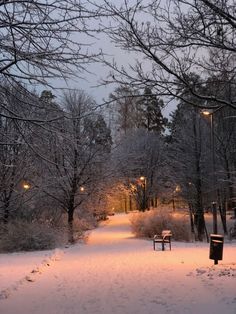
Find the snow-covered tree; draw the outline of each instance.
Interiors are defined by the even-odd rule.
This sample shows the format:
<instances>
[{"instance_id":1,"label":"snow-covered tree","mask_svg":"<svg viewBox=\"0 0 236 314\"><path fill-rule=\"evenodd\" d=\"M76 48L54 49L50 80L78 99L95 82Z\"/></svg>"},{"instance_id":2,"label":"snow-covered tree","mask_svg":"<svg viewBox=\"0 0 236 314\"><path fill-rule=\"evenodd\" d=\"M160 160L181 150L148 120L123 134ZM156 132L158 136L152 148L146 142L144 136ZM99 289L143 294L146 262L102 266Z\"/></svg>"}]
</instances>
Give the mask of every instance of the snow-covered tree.
<instances>
[{"instance_id":1,"label":"snow-covered tree","mask_svg":"<svg viewBox=\"0 0 236 314\"><path fill-rule=\"evenodd\" d=\"M93 193L94 188L102 178L102 167L105 157L109 154L111 142L110 133L101 116L94 113L93 109L95 105L94 101L82 91L70 91L64 95L63 107L64 105L63 117L59 126L56 120L56 127L60 126L60 130L51 134L55 140L50 144L52 156L55 156L52 163L48 163L44 181L47 181L47 190L43 190L45 194L54 199L55 203L67 213L70 230L70 240L73 241L73 226L74 214L89 195Z\"/></svg>"}]
</instances>

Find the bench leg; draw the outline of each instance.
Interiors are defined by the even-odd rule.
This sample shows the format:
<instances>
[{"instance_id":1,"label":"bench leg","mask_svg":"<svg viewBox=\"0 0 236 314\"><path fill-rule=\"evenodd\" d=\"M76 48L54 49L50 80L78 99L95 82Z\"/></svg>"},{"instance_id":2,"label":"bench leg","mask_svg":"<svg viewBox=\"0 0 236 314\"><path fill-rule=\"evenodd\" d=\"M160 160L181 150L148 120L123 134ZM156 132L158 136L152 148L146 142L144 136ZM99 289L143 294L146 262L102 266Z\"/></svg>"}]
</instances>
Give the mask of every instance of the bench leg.
<instances>
[{"instance_id":1,"label":"bench leg","mask_svg":"<svg viewBox=\"0 0 236 314\"><path fill-rule=\"evenodd\" d=\"M153 241L153 248L155 251L155 241Z\"/></svg>"},{"instance_id":2,"label":"bench leg","mask_svg":"<svg viewBox=\"0 0 236 314\"><path fill-rule=\"evenodd\" d=\"M162 251L166 250L165 249L164 242L162 242Z\"/></svg>"}]
</instances>

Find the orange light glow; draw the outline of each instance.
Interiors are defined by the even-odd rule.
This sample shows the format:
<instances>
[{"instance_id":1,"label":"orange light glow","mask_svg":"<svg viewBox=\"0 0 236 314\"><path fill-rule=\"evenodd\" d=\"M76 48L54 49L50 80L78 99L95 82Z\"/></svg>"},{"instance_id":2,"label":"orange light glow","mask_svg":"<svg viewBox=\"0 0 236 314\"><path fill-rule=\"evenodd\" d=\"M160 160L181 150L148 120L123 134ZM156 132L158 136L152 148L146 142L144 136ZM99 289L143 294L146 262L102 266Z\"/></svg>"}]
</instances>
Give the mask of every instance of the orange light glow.
<instances>
[{"instance_id":1,"label":"orange light glow","mask_svg":"<svg viewBox=\"0 0 236 314\"><path fill-rule=\"evenodd\" d=\"M180 186L178 184L175 189L176 192L180 192L181 190Z\"/></svg>"},{"instance_id":2,"label":"orange light glow","mask_svg":"<svg viewBox=\"0 0 236 314\"><path fill-rule=\"evenodd\" d=\"M80 191L82 192L86 189L83 187L84 186L80 187Z\"/></svg>"},{"instance_id":3,"label":"orange light glow","mask_svg":"<svg viewBox=\"0 0 236 314\"><path fill-rule=\"evenodd\" d=\"M28 183L24 183L23 186L24 189L26 190L30 189L30 185Z\"/></svg>"},{"instance_id":4,"label":"orange light glow","mask_svg":"<svg viewBox=\"0 0 236 314\"><path fill-rule=\"evenodd\" d=\"M201 111L202 114L206 116L212 115L213 113L214 112L210 109L205 109Z\"/></svg>"}]
</instances>

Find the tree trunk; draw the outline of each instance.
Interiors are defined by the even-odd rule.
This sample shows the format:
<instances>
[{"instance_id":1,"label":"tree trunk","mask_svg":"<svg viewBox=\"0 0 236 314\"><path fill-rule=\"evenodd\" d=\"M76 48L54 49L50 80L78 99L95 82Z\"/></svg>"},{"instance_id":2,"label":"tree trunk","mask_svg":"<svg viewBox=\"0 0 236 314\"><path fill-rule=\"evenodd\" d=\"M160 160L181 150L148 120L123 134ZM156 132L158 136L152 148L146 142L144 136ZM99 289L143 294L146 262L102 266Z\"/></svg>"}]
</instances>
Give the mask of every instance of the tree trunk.
<instances>
[{"instance_id":1,"label":"tree trunk","mask_svg":"<svg viewBox=\"0 0 236 314\"><path fill-rule=\"evenodd\" d=\"M5 200L4 209L3 222L4 224L8 224L9 218L9 213L10 215L9 209L10 201L8 198Z\"/></svg>"},{"instance_id":2,"label":"tree trunk","mask_svg":"<svg viewBox=\"0 0 236 314\"><path fill-rule=\"evenodd\" d=\"M129 195L129 211L132 211L133 210L132 205L132 197L133 196Z\"/></svg>"},{"instance_id":3,"label":"tree trunk","mask_svg":"<svg viewBox=\"0 0 236 314\"><path fill-rule=\"evenodd\" d=\"M220 205L219 206L219 210L222 224L224 232L224 234L228 235L226 234L228 234L227 229L226 214L226 208L224 204L223 207Z\"/></svg>"},{"instance_id":4,"label":"tree trunk","mask_svg":"<svg viewBox=\"0 0 236 314\"><path fill-rule=\"evenodd\" d=\"M232 210L233 206L233 198L234 194L232 181L230 169L229 164L229 162L228 160L225 155L226 172L227 177L228 191L229 195L228 193L228 210Z\"/></svg>"},{"instance_id":5,"label":"tree trunk","mask_svg":"<svg viewBox=\"0 0 236 314\"><path fill-rule=\"evenodd\" d=\"M125 194L124 201L124 210L127 215L128 210L127 212L127 198Z\"/></svg>"},{"instance_id":6,"label":"tree trunk","mask_svg":"<svg viewBox=\"0 0 236 314\"><path fill-rule=\"evenodd\" d=\"M4 211L3 222L4 224L8 224L9 218L9 206L5 205L7 206L4 206Z\"/></svg>"},{"instance_id":7,"label":"tree trunk","mask_svg":"<svg viewBox=\"0 0 236 314\"><path fill-rule=\"evenodd\" d=\"M73 218L74 214L74 208L72 207L70 208L68 208L68 242L71 244L75 243L74 235L73 224L74 216Z\"/></svg>"},{"instance_id":8,"label":"tree trunk","mask_svg":"<svg viewBox=\"0 0 236 314\"><path fill-rule=\"evenodd\" d=\"M193 213L192 209L192 205L190 204L189 203L189 208L190 222L191 231L194 235L195 234L194 225Z\"/></svg>"},{"instance_id":9,"label":"tree trunk","mask_svg":"<svg viewBox=\"0 0 236 314\"><path fill-rule=\"evenodd\" d=\"M203 213L201 208L200 207L196 210L195 217L196 224L198 239L199 241L203 241L204 229L205 224L204 217Z\"/></svg>"},{"instance_id":10,"label":"tree trunk","mask_svg":"<svg viewBox=\"0 0 236 314\"><path fill-rule=\"evenodd\" d=\"M74 217L75 203L75 199L77 188L77 173L78 169L77 160L78 154L77 149L74 149L74 158L73 173L73 177L71 187L70 195L68 205L68 239L69 243L74 243L75 241L74 236L73 223Z\"/></svg>"},{"instance_id":11,"label":"tree trunk","mask_svg":"<svg viewBox=\"0 0 236 314\"><path fill-rule=\"evenodd\" d=\"M74 180L71 193L70 196L68 207L68 239L69 243L74 243L75 241L74 237L73 222L74 218L75 202L75 193L76 189L75 180Z\"/></svg>"}]
</instances>

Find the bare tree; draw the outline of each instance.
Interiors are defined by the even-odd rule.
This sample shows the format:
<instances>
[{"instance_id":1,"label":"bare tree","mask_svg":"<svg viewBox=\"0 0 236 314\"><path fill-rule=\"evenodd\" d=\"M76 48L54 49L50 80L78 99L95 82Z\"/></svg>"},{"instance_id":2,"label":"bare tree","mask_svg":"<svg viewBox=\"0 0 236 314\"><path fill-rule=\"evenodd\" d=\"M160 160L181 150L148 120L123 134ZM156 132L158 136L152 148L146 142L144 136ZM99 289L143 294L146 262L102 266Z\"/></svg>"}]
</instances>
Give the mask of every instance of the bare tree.
<instances>
[{"instance_id":1,"label":"bare tree","mask_svg":"<svg viewBox=\"0 0 236 314\"><path fill-rule=\"evenodd\" d=\"M222 97L221 90L225 88L225 77L222 77L222 64L227 72L227 80L231 81L234 77L236 47L235 42L235 4L233 0L219 1L193 0L143 1L145 0L127 1L115 5L113 1L103 0L103 7L106 12L111 15L112 21L107 29L107 33L115 44L125 50L137 54L136 62L128 67L119 67L118 63L103 60L111 69L111 75L107 82L117 81L121 84L131 84L137 88L148 86L154 88L156 94L163 95L172 99L177 97L195 106L216 108L222 106L236 107L236 101L234 97L228 98ZM210 92L204 89L208 81L213 85L216 77L221 78L221 88ZM201 79L196 83L189 79L191 73L197 71ZM192 102L188 96L191 92L196 101Z\"/></svg>"},{"instance_id":2,"label":"bare tree","mask_svg":"<svg viewBox=\"0 0 236 314\"><path fill-rule=\"evenodd\" d=\"M96 18L99 14L99 10L93 12L89 6L80 1L66 0L24 1L18 0L8 1L2 0L0 4L1 41L0 46L1 51L0 56L0 74L6 78L13 78L19 80L24 80L31 83L35 81L45 83L51 78L60 77L67 77L75 74L72 69L79 71L84 70L85 64L92 61L97 53L88 53L89 42L81 35L92 34L93 29L89 27L88 22L91 17Z\"/></svg>"},{"instance_id":3,"label":"bare tree","mask_svg":"<svg viewBox=\"0 0 236 314\"><path fill-rule=\"evenodd\" d=\"M32 88L35 84L54 85L55 79L70 79L73 77L82 75L89 63L94 62L100 53L90 49L94 40L94 35L97 30L93 22L100 17L100 9L95 9L87 2L68 0L34 0L30 1L26 0L16 0L8 1L2 0L0 3L0 81L2 85L6 83L11 84L17 90L18 98L21 91L25 104L31 106L41 106L35 103ZM41 124L48 122L45 116L41 120L36 114L35 110L30 110L28 115L23 111L20 110L20 101L18 110L7 110L4 101L4 97L1 97L0 107L4 108L4 115L6 118L13 119ZM60 116L54 116L54 120L60 118ZM12 89L8 89L8 94L10 91L14 93Z\"/></svg>"},{"instance_id":4,"label":"bare tree","mask_svg":"<svg viewBox=\"0 0 236 314\"><path fill-rule=\"evenodd\" d=\"M94 101L82 91L71 91L65 94L63 106L58 105L51 92L43 91L41 96L34 95L34 106L29 105L22 96L24 88L17 96L14 88L15 98L12 92L6 92L10 87L4 86L5 96L5 111L1 109L0 122L0 170L1 174L0 185L0 219L6 224L15 217L23 218L30 222L35 220L52 223L59 221L63 213L67 214L71 241L73 241L73 223L75 210L82 218L84 214L80 206L91 195L97 193L102 200L101 186L100 182L104 177L104 160L109 158L111 142L110 132L102 116L95 111L96 105ZM17 113L20 111L25 117L33 112L35 119L30 122L16 118L10 119L4 117L6 110ZM92 216L94 208L86 216Z\"/></svg>"},{"instance_id":5,"label":"bare tree","mask_svg":"<svg viewBox=\"0 0 236 314\"><path fill-rule=\"evenodd\" d=\"M26 141L29 141L32 136L31 130L25 125L25 121L21 121L17 119L7 119L5 116L8 111L17 113L21 106L21 112L25 114L29 113L29 108L25 104L22 94L12 87L6 85L1 87L1 99L4 103L4 108L1 108L0 117L0 174L1 172L0 181L0 220L3 220L6 225L11 217L15 217L27 201L28 200L27 185L25 190L23 185L27 184L26 178L29 179L30 175L33 171L33 166ZM14 97L13 94L13 88L14 90Z\"/></svg>"},{"instance_id":6,"label":"bare tree","mask_svg":"<svg viewBox=\"0 0 236 314\"><path fill-rule=\"evenodd\" d=\"M109 95L110 102L108 106L109 122L113 129L114 137L117 137L119 133L120 135L127 134L129 130L134 129L138 127L139 119L139 114L137 109L139 98L139 93L134 91L130 87L126 86L120 86L114 90L114 92Z\"/></svg>"},{"instance_id":7,"label":"bare tree","mask_svg":"<svg viewBox=\"0 0 236 314\"><path fill-rule=\"evenodd\" d=\"M55 133L50 134L48 130L48 135L51 139L47 146L49 149L48 154L51 154L51 159L55 163L47 163L43 176L46 183L47 181L47 189L44 189L44 193L49 197L53 199L59 208L66 212L68 218L69 232L69 238L70 242L74 242L73 233L73 224L75 212L78 212L82 203L92 194L100 181L103 177L103 170L104 156L109 154L109 148L111 144L110 133L104 121L100 115L96 113L91 114L91 112L96 105L92 98L87 95L82 91L70 91L64 94L63 107L64 105L64 117L57 126L59 126L59 130Z\"/></svg>"},{"instance_id":8,"label":"bare tree","mask_svg":"<svg viewBox=\"0 0 236 314\"><path fill-rule=\"evenodd\" d=\"M118 147L113 152L113 158L116 177L126 185L131 193L133 189L133 185L136 185L137 199L140 205L145 198L145 205L149 204L153 207L161 189L160 186L160 182L164 175L166 163L165 160L165 145L163 136L155 132L149 132L145 129L139 128L141 129L134 129L124 136ZM145 183L140 181L140 177L145 177ZM143 210L147 207L142 208Z\"/></svg>"},{"instance_id":9,"label":"bare tree","mask_svg":"<svg viewBox=\"0 0 236 314\"><path fill-rule=\"evenodd\" d=\"M175 185L179 187L179 193L188 204L189 205L190 215L194 214L194 220L197 232L196 239L202 241L205 230L204 209L204 196L209 196L212 192L212 179L209 183L208 177L212 178L212 174L209 170L209 166L208 162L210 152L207 148L209 145L209 136L207 136L206 127L204 128L199 111L195 108L190 107L185 104L180 103L172 117L171 128L171 140L168 146L168 166L171 170L169 174L171 180ZM193 226L192 231L194 232Z\"/></svg>"}]
</instances>

